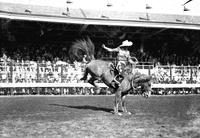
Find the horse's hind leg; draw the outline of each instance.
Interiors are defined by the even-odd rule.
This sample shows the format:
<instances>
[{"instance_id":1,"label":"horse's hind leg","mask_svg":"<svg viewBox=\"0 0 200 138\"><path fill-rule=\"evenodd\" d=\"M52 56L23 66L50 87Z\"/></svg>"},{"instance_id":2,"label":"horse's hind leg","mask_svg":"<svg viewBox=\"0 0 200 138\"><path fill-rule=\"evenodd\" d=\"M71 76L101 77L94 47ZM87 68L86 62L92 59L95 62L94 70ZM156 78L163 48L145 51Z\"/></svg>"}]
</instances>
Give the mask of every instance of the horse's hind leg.
<instances>
[{"instance_id":1,"label":"horse's hind leg","mask_svg":"<svg viewBox=\"0 0 200 138\"><path fill-rule=\"evenodd\" d=\"M122 115L122 114L118 112L119 103L121 102L121 92L119 91L118 90L115 94L114 107L114 114L121 115Z\"/></svg>"},{"instance_id":2,"label":"horse's hind leg","mask_svg":"<svg viewBox=\"0 0 200 138\"><path fill-rule=\"evenodd\" d=\"M91 77L88 81L89 83L96 87L98 87L95 83L95 82L97 79L95 77Z\"/></svg>"},{"instance_id":3,"label":"horse's hind leg","mask_svg":"<svg viewBox=\"0 0 200 138\"><path fill-rule=\"evenodd\" d=\"M88 68L86 68L84 72L84 76L79 80L87 80L88 70Z\"/></svg>"}]
</instances>

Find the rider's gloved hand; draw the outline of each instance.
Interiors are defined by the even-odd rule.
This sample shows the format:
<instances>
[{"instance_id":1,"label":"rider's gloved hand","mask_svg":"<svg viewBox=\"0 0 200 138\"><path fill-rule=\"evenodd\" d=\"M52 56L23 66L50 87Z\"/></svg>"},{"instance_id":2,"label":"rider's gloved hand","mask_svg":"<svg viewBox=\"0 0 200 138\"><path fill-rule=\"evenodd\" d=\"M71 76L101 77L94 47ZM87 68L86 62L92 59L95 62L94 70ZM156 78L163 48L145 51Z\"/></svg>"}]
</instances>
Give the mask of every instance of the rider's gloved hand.
<instances>
[{"instance_id":1,"label":"rider's gloved hand","mask_svg":"<svg viewBox=\"0 0 200 138\"><path fill-rule=\"evenodd\" d=\"M103 43L102 48L105 48L105 45Z\"/></svg>"}]
</instances>

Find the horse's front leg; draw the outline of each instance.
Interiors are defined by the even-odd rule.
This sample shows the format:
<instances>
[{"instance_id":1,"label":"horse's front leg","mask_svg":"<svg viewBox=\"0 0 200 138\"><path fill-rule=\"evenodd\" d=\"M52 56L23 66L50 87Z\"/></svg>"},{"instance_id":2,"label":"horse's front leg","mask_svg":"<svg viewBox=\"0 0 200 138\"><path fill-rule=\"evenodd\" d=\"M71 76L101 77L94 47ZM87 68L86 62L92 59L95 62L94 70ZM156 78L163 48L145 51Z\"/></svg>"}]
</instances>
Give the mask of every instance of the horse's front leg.
<instances>
[{"instance_id":1,"label":"horse's front leg","mask_svg":"<svg viewBox=\"0 0 200 138\"><path fill-rule=\"evenodd\" d=\"M119 104L121 101L121 92L119 91L118 90L115 94L114 107L114 114L121 115L123 114L119 113L118 109L119 105Z\"/></svg>"},{"instance_id":2,"label":"horse's front leg","mask_svg":"<svg viewBox=\"0 0 200 138\"><path fill-rule=\"evenodd\" d=\"M151 96L152 90L149 90L147 91L142 94L144 96L142 97L149 98Z\"/></svg>"},{"instance_id":3,"label":"horse's front leg","mask_svg":"<svg viewBox=\"0 0 200 138\"><path fill-rule=\"evenodd\" d=\"M121 97L121 102L122 100L121 104L122 102L121 108L122 106L122 111L127 114L130 115L131 115L131 112L128 112L126 108L126 104L125 101L126 95L125 95Z\"/></svg>"},{"instance_id":4,"label":"horse's front leg","mask_svg":"<svg viewBox=\"0 0 200 138\"><path fill-rule=\"evenodd\" d=\"M88 82L93 85L96 89L96 93L99 94L100 92L100 87L95 83L99 80L97 78L93 77L89 79Z\"/></svg>"}]
</instances>

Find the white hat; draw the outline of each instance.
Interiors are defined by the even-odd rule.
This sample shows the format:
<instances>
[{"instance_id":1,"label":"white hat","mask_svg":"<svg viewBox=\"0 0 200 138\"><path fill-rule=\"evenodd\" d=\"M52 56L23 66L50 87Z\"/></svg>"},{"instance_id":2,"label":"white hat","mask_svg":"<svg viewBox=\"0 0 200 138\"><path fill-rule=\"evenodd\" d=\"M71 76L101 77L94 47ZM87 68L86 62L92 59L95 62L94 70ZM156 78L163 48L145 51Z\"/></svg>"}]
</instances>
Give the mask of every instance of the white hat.
<instances>
[{"instance_id":1,"label":"white hat","mask_svg":"<svg viewBox=\"0 0 200 138\"><path fill-rule=\"evenodd\" d=\"M128 46L132 46L134 44L130 41L127 40L123 41L121 45L118 47Z\"/></svg>"}]
</instances>

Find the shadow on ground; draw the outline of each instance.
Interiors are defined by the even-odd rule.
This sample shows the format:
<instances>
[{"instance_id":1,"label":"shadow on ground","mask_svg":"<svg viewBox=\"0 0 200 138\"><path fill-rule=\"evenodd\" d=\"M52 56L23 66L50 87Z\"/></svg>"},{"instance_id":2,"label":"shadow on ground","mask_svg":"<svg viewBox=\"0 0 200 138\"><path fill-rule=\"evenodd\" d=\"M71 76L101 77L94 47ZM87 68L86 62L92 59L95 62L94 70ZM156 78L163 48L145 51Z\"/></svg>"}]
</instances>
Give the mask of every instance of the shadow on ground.
<instances>
[{"instance_id":1,"label":"shadow on ground","mask_svg":"<svg viewBox=\"0 0 200 138\"><path fill-rule=\"evenodd\" d=\"M109 112L109 113L113 111L113 109L101 107L92 106L88 105L76 106L67 105L55 104L49 104L52 106L56 106L69 108L80 109L90 110L99 111Z\"/></svg>"}]
</instances>

